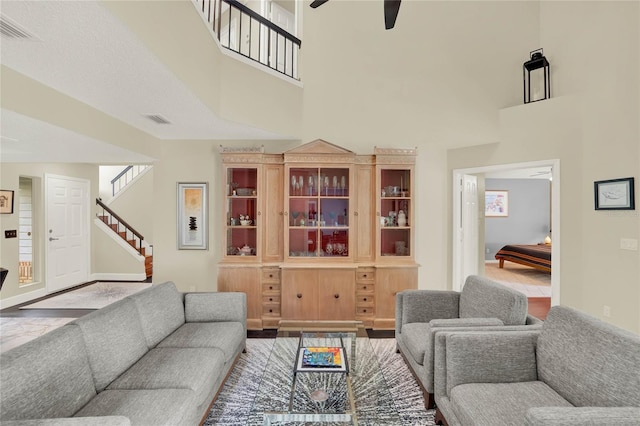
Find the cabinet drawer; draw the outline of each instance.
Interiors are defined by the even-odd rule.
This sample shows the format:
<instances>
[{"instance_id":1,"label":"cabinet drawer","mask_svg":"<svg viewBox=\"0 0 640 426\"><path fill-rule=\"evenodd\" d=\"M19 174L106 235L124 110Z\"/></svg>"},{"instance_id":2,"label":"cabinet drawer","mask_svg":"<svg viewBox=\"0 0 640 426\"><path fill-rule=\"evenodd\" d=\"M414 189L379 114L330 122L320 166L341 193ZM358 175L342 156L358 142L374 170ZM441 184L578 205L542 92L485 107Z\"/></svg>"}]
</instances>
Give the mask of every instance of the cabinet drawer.
<instances>
[{"instance_id":1,"label":"cabinet drawer","mask_svg":"<svg viewBox=\"0 0 640 426\"><path fill-rule=\"evenodd\" d=\"M356 306L373 306L375 305L374 300L374 296L372 295L357 295L356 298Z\"/></svg>"},{"instance_id":2,"label":"cabinet drawer","mask_svg":"<svg viewBox=\"0 0 640 426\"><path fill-rule=\"evenodd\" d=\"M279 283L280 281L280 269L278 268L266 268L262 270L262 282L264 283L271 282L275 282Z\"/></svg>"},{"instance_id":3,"label":"cabinet drawer","mask_svg":"<svg viewBox=\"0 0 640 426\"><path fill-rule=\"evenodd\" d=\"M356 316L372 316L374 313L374 309L373 307L365 306L357 306L356 309Z\"/></svg>"},{"instance_id":4,"label":"cabinet drawer","mask_svg":"<svg viewBox=\"0 0 640 426\"><path fill-rule=\"evenodd\" d=\"M356 286L356 294L374 293L375 289L373 281L372 283L357 283Z\"/></svg>"},{"instance_id":5,"label":"cabinet drawer","mask_svg":"<svg viewBox=\"0 0 640 426\"><path fill-rule=\"evenodd\" d=\"M281 287L280 283L262 283L262 293L265 294L280 294L281 292Z\"/></svg>"},{"instance_id":6,"label":"cabinet drawer","mask_svg":"<svg viewBox=\"0 0 640 426\"><path fill-rule=\"evenodd\" d=\"M359 282L374 280L375 280L375 271L372 267L371 269L365 268L359 268L356 272L356 281Z\"/></svg>"},{"instance_id":7,"label":"cabinet drawer","mask_svg":"<svg viewBox=\"0 0 640 426\"><path fill-rule=\"evenodd\" d=\"M271 316L280 317L280 309L279 305L263 305L263 316Z\"/></svg>"},{"instance_id":8,"label":"cabinet drawer","mask_svg":"<svg viewBox=\"0 0 640 426\"><path fill-rule=\"evenodd\" d=\"M280 296L278 295L263 295L262 299L263 303L263 305L280 305Z\"/></svg>"}]
</instances>

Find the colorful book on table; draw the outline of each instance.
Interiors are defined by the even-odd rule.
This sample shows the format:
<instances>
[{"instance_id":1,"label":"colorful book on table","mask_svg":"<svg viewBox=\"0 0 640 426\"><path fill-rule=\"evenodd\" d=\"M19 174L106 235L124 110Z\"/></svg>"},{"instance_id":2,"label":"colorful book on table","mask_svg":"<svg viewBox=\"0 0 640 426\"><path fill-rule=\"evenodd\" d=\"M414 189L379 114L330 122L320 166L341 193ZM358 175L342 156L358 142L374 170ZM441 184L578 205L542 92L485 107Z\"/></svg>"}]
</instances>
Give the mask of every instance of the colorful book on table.
<instances>
[{"instance_id":1,"label":"colorful book on table","mask_svg":"<svg viewBox=\"0 0 640 426\"><path fill-rule=\"evenodd\" d=\"M302 354L302 367L309 368L319 367L322 368L342 368L342 355L341 348L337 347L304 347Z\"/></svg>"}]
</instances>

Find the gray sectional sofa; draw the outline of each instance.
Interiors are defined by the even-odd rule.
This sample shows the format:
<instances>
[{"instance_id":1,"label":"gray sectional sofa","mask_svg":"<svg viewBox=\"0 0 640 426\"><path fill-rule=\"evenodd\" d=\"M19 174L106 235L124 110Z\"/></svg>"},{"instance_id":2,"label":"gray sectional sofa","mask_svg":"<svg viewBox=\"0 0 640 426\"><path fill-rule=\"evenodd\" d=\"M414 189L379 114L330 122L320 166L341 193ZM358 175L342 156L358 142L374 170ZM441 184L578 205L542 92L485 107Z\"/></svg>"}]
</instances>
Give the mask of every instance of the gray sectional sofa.
<instances>
[{"instance_id":1,"label":"gray sectional sofa","mask_svg":"<svg viewBox=\"0 0 640 426\"><path fill-rule=\"evenodd\" d=\"M488 330L516 331L540 328L543 322L528 314L528 301L526 295L484 277L471 275L466 280L462 291L408 290L396 294L396 324L395 335L398 348L423 391L426 409L434 407L434 336L439 330L458 331L483 329Z\"/></svg>"},{"instance_id":2,"label":"gray sectional sofa","mask_svg":"<svg viewBox=\"0 0 640 426\"><path fill-rule=\"evenodd\" d=\"M171 281L149 288L78 319L21 346L0 354L0 423L4 425L195 425L202 420L238 357L246 345L246 295L242 293L180 293Z\"/></svg>"},{"instance_id":3,"label":"gray sectional sofa","mask_svg":"<svg viewBox=\"0 0 640 426\"><path fill-rule=\"evenodd\" d=\"M507 333L495 332L437 332L435 347L435 397L438 408L436 420L449 426L470 425L510 426L515 425L538 426L614 425L619 426L640 426L640 337L568 307L553 306L541 329L536 331Z\"/></svg>"}]
</instances>

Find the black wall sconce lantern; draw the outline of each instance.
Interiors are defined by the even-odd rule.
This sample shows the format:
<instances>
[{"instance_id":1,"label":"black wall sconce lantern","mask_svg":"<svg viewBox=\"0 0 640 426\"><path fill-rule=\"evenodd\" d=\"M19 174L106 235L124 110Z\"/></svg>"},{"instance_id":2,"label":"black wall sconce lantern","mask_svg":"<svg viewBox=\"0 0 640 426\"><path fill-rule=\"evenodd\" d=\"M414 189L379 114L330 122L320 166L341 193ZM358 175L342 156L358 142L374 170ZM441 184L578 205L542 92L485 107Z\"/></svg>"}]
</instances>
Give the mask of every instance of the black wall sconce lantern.
<instances>
[{"instance_id":1,"label":"black wall sconce lantern","mask_svg":"<svg viewBox=\"0 0 640 426\"><path fill-rule=\"evenodd\" d=\"M550 98L550 64L543 54L543 48L530 52L530 60L526 61L523 65L524 102L525 104Z\"/></svg>"}]
</instances>

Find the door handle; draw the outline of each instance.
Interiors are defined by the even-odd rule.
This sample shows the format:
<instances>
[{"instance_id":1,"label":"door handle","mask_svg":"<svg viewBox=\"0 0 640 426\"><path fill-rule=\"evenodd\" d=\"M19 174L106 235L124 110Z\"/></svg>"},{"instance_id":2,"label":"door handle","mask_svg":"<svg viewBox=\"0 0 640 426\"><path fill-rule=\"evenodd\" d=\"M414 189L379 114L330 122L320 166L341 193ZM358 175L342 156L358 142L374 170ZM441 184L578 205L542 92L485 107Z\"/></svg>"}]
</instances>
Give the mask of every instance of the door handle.
<instances>
[{"instance_id":1,"label":"door handle","mask_svg":"<svg viewBox=\"0 0 640 426\"><path fill-rule=\"evenodd\" d=\"M49 241L59 240L59 238L49 237Z\"/></svg>"}]
</instances>

